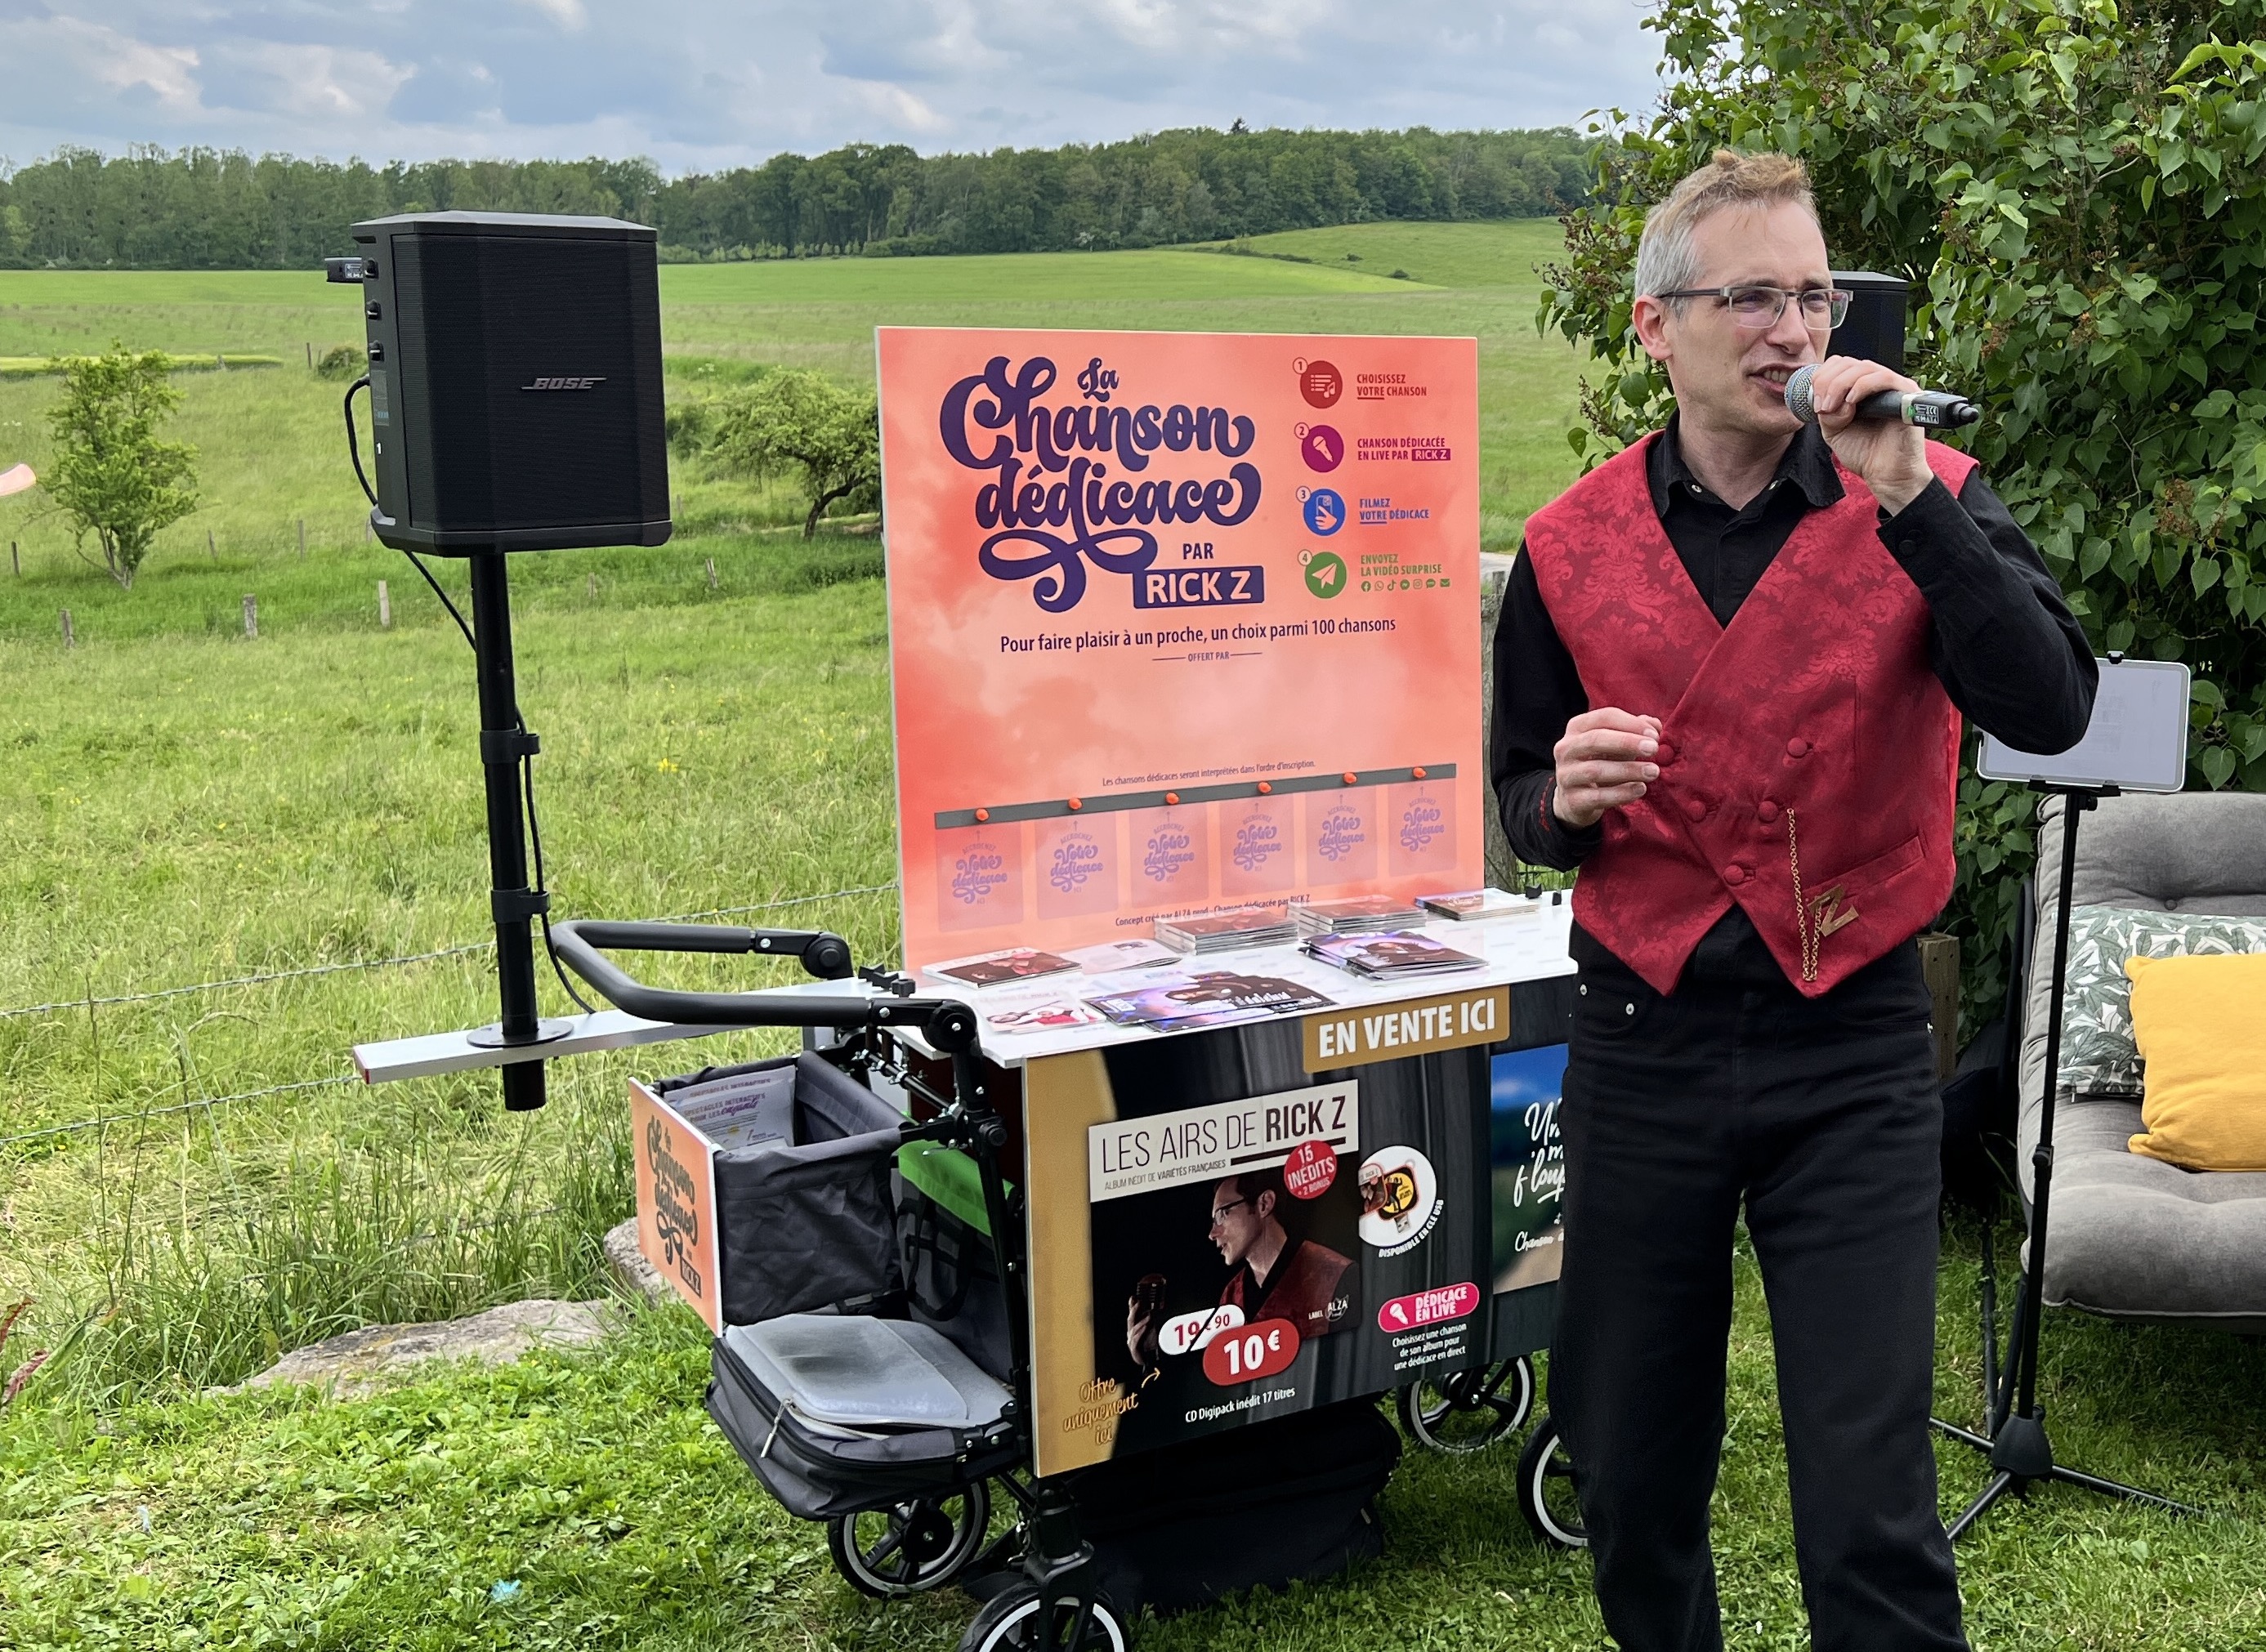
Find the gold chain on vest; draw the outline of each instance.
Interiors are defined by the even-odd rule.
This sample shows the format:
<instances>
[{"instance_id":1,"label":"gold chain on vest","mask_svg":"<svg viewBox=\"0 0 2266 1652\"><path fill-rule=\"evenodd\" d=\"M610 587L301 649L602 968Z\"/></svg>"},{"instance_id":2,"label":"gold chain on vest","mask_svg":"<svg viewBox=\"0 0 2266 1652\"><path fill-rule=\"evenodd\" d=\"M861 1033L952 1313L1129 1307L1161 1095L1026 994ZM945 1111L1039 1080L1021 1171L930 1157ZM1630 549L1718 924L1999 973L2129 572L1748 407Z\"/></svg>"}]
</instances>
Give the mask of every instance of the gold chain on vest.
<instances>
[{"instance_id":1,"label":"gold chain on vest","mask_svg":"<svg viewBox=\"0 0 2266 1652\"><path fill-rule=\"evenodd\" d=\"M1798 937L1802 949L1802 976L1805 982L1815 982L1817 977L1819 936L1816 925L1811 922L1804 898L1799 859L1795 811L1789 806L1785 811L1788 830L1788 843Z\"/></svg>"}]
</instances>

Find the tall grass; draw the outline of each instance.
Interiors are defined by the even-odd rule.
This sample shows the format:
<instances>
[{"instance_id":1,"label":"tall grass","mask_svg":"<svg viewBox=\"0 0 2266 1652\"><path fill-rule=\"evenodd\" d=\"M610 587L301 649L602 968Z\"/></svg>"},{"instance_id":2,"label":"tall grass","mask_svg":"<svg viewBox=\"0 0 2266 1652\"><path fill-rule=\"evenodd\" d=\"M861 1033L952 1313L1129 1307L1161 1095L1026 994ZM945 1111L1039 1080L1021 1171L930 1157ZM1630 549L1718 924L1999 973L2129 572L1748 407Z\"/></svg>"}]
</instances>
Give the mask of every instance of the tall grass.
<instances>
[{"instance_id":1,"label":"tall grass","mask_svg":"<svg viewBox=\"0 0 2266 1652\"><path fill-rule=\"evenodd\" d=\"M180 1114L162 1130L138 1118L106 1130L94 1143L100 1298L57 1376L62 1385L99 1403L130 1402L156 1378L194 1388L233 1382L272 1363L283 1350L369 1324L450 1319L508 1296L589 1296L603 1268L594 1237L630 1212L629 1142L617 1085L596 1087L577 1074L543 1115L515 1115L468 1131L474 1096L409 1098L409 1116L385 1129L323 1129L299 1117L280 1142L255 1143L209 1115ZM418 1119L415 1112L436 1105L453 1116ZM101 1160L113 1152L124 1160L113 1173Z\"/></svg>"},{"instance_id":2,"label":"tall grass","mask_svg":"<svg viewBox=\"0 0 2266 1652\"><path fill-rule=\"evenodd\" d=\"M375 1319L437 1318L524 1294L588 1295L596 1286L594 1238L630 1208L619 1126L626 1055L556 1065L552 1107L525 1119L501 1115L492 1076L326 1088L206 1107L203 1100L347 1072L350 1043L493 1020L489 955L479 950L409 964L0 1019L0 1137L103 1118L108 1124L0 1146L0 1290L37 1298L26 1335L52 1346L84 1322L72 1355L40 1379L107 1395L238 1379L276 1350ZM307 609L251 642L210 637L184 618L172 633L60 646L0 640L11 703L0 801L0 1009L110 996L281 969L406 956L484 939L486 873L468 653L431 601L388 632L324 610L311 574ZM881 587L870 578L786 594L753 589L769 546L745 537L718 543L719 588L664 552L644 552L647 588L529 580L517 631L523 705L546 743L537 767L547 859L562 914L687 913L888 883L894 875ZM782 914L848 934L861 961L894 954L895 902L870 894ZM646 1071L775 1047L779 1038L742 1034L636 1058ZM815 568L873 555L869 540L787 548ZM752 979L718 962L686 961L675 977L691 983Z\"/></svg>"}]
</instances>

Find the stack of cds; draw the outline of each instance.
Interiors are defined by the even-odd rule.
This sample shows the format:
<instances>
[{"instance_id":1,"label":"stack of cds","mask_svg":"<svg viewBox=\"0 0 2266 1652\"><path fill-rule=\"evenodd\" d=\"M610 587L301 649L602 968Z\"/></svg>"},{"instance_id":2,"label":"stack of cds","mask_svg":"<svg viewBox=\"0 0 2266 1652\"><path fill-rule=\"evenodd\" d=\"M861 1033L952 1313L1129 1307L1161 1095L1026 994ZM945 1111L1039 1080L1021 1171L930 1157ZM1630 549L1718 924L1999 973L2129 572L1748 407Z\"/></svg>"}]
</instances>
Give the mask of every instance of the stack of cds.
<instances>
[{"instance_id":1,"label":"stack of cds","mask_svg":"<svg viewBox=\"0 0 2266 1652\"><path fill-rule=\"evenodd\" d=\"M1071 960L1035 948L1013 948L928 967L930 973L960 985L980 989L1019 983L1076 970L1079 966Z\"/></svg>"},{"instance_id":2,"label":"stack of cds","mask_svg":"<svg viewBox=\"0 0 2266 1652\"><path fill-rule=\"evenodd\" d=\"M1427 915L1417 904L1385 896L1371 895L1301 905L1295 910L1297 932L1302 937L1323 934L1371 934L1421 927Z\"/></svg>"},{"instance_id":3,"label":"stack of cds","mask_svg":"<svg viewBox=\"0 0 2266 1652\"><path fill-rule=\"evenodd\" d=\"M1392 981L1414 976L1456 972L1480 968L1483 961L1447 947L1420 933L1389 933L1375 935L1315 935L1303 947L1307 954L1368 981Z\"/></svg>"},{"instance_id":4,"label":"stack of cds","mask_svg":"<svg viewBox=\"0 0 2266 1652\"><path fill-rule=\"evenodd\" d=\"M1177 953L1202 954L1281 945L1294 940L1296 932L1286 904L1249 907L1211 916L1154 919L1155 939Z\"/></svg>"},{"instance_id":5,"label":"stack of cds","mask_svg":"<svg viewBox=\"0 0 2266 1652\"><path fill-rule=\"evenodd\" d=\"M1516 895L1490 887L1482 889L1418 896L1419 903L1429 914L1457 922L1484 922L1499 917L1537 914L1543 909L1539 893Z\"/></svg>"}]
</instances>

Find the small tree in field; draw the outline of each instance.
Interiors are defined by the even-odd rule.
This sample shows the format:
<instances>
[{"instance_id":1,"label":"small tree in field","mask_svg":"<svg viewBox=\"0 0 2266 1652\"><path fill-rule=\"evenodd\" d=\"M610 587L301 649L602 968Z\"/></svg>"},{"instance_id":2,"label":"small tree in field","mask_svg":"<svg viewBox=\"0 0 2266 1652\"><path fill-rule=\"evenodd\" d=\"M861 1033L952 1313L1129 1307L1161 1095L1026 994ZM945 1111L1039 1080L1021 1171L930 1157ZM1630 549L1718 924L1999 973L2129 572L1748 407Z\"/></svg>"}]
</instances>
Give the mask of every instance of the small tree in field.
<instances>
[{"instance_id":1,"label":"small tree in field","mask_svg":"<svg viewBox=\"0 0 2266 1652\"><path fill-rule=\"evenodd\" d=\"M187 445L159 440L157 428L179 403L181 393L170 384L167 358L163 352L130 353L115 344L99 357L71 357L65 362L62 396L49 414L56 453L45 481L51 497L71 521L82 551L89 533L100 543L103 568L122 586L129 588L157 534L196 508L195 453Z\"/></svg>"},{"instance_id":2,"label":"small tree in field","mask_svg":"<svg viewBox=\"0 0 2266 1652\"><path fill-rule=\"evenodd\" d=\"M724 403L711 449L722 463L764 478L790 464L799 468L810 502L802 537L811 538L821 516L829 505L878 486L880 472L877 404L874 397L841 390L814 371L790 369L775 372Z\"/></svg>"}]
</instances>

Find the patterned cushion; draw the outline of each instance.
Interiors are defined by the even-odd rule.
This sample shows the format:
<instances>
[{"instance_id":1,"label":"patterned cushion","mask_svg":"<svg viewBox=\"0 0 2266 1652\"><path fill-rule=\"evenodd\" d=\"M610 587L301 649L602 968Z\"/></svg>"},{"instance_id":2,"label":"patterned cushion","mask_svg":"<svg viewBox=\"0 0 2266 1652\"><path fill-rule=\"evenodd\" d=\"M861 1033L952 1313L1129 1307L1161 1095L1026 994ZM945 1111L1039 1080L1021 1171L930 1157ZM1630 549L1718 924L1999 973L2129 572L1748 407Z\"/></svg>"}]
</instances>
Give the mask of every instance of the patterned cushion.
<instances>
[{"instance_id":1,"label":"patterned cushion","mask_svg":"<svg viewBox=\"0 0 2266 1652\"><path fill-rule=\"evenodd\" d=\"M2078 904L2072 907L2060 1068L2061 1088L2082 1094L2137 1097L2143 1093L2143 1064L2135 1044L2125 961L2133 955L2160 957L2266 952L2266 921L2138 909Z\"/></svg>"}]
</instances>

